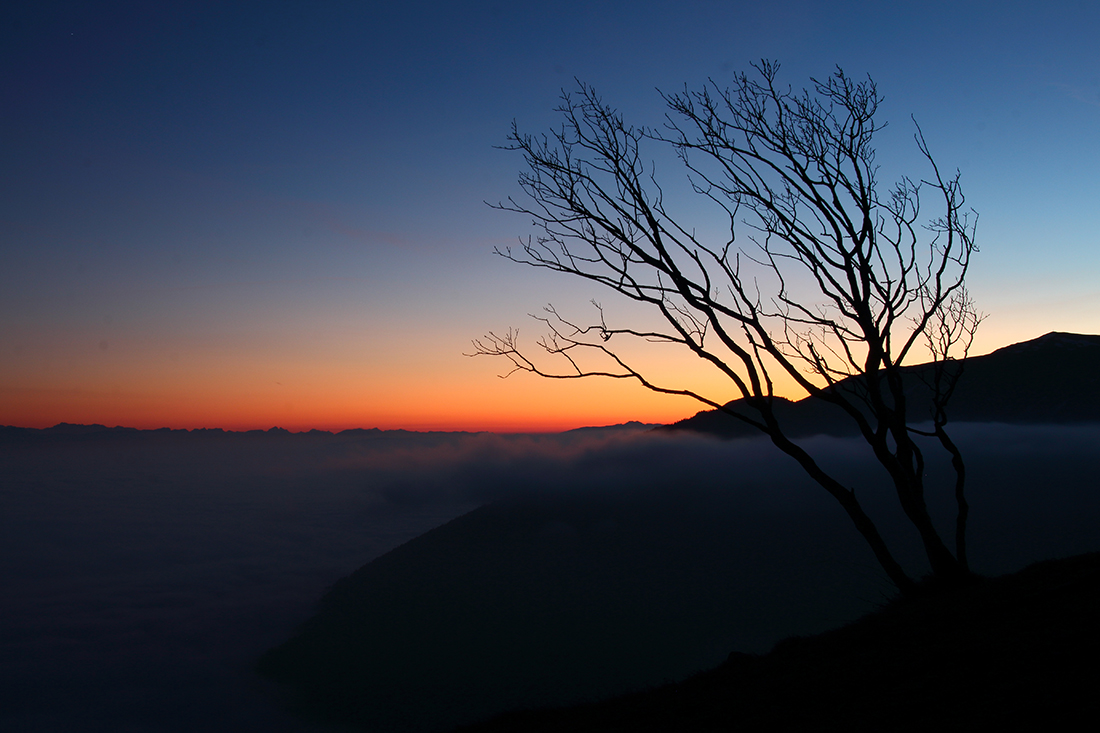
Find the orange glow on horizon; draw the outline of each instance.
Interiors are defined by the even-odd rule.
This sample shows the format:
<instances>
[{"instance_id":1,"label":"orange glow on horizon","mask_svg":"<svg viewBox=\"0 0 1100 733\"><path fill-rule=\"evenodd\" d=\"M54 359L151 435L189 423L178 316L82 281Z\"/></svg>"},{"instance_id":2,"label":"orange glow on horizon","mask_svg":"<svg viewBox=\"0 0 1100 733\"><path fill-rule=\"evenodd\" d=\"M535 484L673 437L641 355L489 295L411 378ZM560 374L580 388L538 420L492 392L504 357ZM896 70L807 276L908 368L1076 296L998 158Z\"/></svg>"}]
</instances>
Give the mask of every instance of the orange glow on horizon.
<instances>
[{"instance_id":1,"label":"orange glow on horizon","mask_svg":"<svg viewBox=\"0 0 1100 733\"><path fill-rule=\"evenodd\" d=\"M653 393L633 381L604 378L556 380L520 373L503 380L497 377L504 365L489 359L470 359L453 355L416 359L412 368L378 363L373 370L359 361L220 360L215 354L186 363L137 359L88 369L26 371L8 375L7 384L0 386L0 425L43 429L61 423L132 427L140 429L182 429L215 428L238 431L280 427L291 431L363 429L520 433L557 432L583 427L619 424L632 421L668 424L709 408L695 399ZM657 383L680 387L687 384L720 403L739 397L732 385L700 369L695 361L671 358L647 361L647 372ZM789 383L777 383L775 392L791 399L801 398Z\"/></svg>"},{"instance_id":2,"label":"orange glow on horizon","mask_svg":"<svg viewBox=\"0 0 1100 733\"><path fill-rule=\"evenodd\" d=\"M498 378L508 365L489 358L470 359L462 356L463 343L439 346L438 339L411 340L406 336L399 344L406 352L362 350L344 354L332 349L227 354L216 349L191 349L167 359L157 351L123 344L82 359L54 357L12 373L0 388L0 424L43 429L62 422L140 428L220 428L230 430L281 428L293 431L371 428L425 431L557 432L576 428L629 422L668 423L689 417L707 406L693 399L653 393L634 381L603 378L554 380L520 372L506 379ZM687 382L723 403L737 396L730 385L700 371L696 360L648 358L644 364L657 382L678 387Z\"/></svg>"},{"instance_id":3,"label":"orange glow on horizon","mask_svg":"<svg viewBox=\"0 0 1100 733\"><path fill-rule=\"evenodd\" d=\"M415 431L559 432L576 428L629 422L668 423L693 415L706 406L692 399L654 394L639 386L596 379L561 382L534 378L501 380L490 374L475 390L466 385L435 385L435 390L416 399L404 390L393 390L385 396L371 394L359 384L346 388L279 390L278 386L250 391L214 386L197 394L165 393L160 390L5 389L0 424L43 429L61 423L132 427L142 429L172 428L176 429L219 428L238 431L279 427L296 433L313 429L335 431L358 428L401 429Z\"/></svg>"},{"instance_id":4,"label":"orange glow on horizon","mask_svg":"<svg viewBox=\"0 0 1100 733\"><path fill-rule=\"evenodd\" d=\"M274 427L302 433L314 429L332 432L358 428L387 430L522 433L560 432L582 427L611 425L635 421L646 423L670 423L690 416L707 406L680 398L672 400L673 406L646 405L647 409L632 409L611 405L604 409L590 404L587 409L559 411L548 405L546 410L533 416L491 411L469 414L442 413L435 415L357 414L352 410L327 413L318 411L275 414L271 411L239 412L229 409L185 409L155 413L104 407L94 404L45 407L39 404L14 404L5 409L0 425L33 428L48 428L60 423L79 424L96 424L143 429L181 429L218 428L231 431L264 430Z\"/></svg>"}]
</instances>

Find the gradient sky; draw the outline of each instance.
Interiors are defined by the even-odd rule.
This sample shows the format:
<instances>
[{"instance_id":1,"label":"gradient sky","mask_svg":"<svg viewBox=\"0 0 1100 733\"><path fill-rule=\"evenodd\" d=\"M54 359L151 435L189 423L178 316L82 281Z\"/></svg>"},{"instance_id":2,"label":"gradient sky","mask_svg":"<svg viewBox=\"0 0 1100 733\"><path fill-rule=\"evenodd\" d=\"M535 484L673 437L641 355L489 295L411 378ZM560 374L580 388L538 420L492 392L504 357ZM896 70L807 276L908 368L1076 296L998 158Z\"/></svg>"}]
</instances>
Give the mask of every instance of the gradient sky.
<instances>
[{"instance_id":1,"label":"gradient sky","mask_svg":"<svg viewBox=\"0 0 1100 733\"><path fill-rule=\"evenodd\" d=\"M915 115L941 168L961 168L967 200L981 215L970 289L988 318L974 347L977 354L1054 330L1100 333L1100 6L1087 2L694 2L426 3L180 3L173 10L149 3L24 3L0 14L0 424L43 427L62 421L145 427L494 429L557 429L630 420L671 421L694 413L699 405L606 380L553 382L523 374L500 380L505 364L463 357L473 337L517 325L532 340L539 329L524 316L551 301L565 313L582 313L590 298L617 303L591 286L514 265L491 254L529 231L527 220L485 206L517 193L519 156L499 149L514 118L524 131L540 132L558 123L553 110L561 89L582 78L638 124L659 124L663 110L657 92L722 80L763 56L781 61L783 80L799 87L839 65L855 77L871 73L886 101L880 114L892 124L877 142L883 168L920 176L909 115Z\"/></svg>"}]
</instances>

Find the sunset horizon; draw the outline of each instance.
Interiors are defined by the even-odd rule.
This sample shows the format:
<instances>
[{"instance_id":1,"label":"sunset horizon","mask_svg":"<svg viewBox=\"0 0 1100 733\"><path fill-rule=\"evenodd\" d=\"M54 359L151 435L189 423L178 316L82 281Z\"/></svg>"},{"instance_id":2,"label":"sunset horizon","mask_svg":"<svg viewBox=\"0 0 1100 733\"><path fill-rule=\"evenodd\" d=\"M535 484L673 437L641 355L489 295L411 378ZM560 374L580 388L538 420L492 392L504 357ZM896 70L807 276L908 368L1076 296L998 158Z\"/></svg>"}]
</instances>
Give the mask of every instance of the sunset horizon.
<instances>
[{"instance_id":1,"label":"sunset horizon","mask_svg":"<svg viewBox=\"0 0 1100 733\"><path fill-rule=\"evenodd\" d=\"M1067 15L1020 9L991 18L981 4L951 5L952 22L914 8L794 3L786 13L742 3L691 3L670 15L658 2L624 9L571 7L590 21L572 24L570 11L423 4L385 11L348 4L317 12L294 6L65 9L48 4L24 9L4 31L5 153L0 219L0 423L41 427L61 422L140 426L323 429L370 426L411 429L545 431L628 421L671 422L706 406L612 380L553 381L520 374L501 380L507 361L467 357L474 339L518 328L522 345L535 349L544 325L532 320L548 303L573 322L587 322L597 301L611 327L639 327L651 316L596 283L510 262L493 252L519 246L532 232L530 218L492 207L522 193L517 183L525 161L506 147L511 127L537 136L561 126L560 97L586 82L633 125L660 126L668 109L659 93L724 85L762 59L778 60L781 81L797 90L841 67L855 80L873 79L883 99L875 142L881 197L901 178L927 179L932 173L913 138L918 126L943 174L958 170L966 205L979 216L967 287L984 319L970 352L978 354L1053 331L1100 332L1095 171L1100 87L1086 72L1094 55L1083 8ZM670 151L646 145L672 215L707 243L729 238L720 210L691 192L686 171ZM735 387L685 354L652 344L628 353L662 387L693 387L715 402L737 398ZM791 385L777 384L776 394L798 397Z\"/></svg>"},{"instance_id":2,"label":"sunset horizon","mask_svg":"<svg viewBox=\"0 0 1100 733\"><path fill-rule=\"evenodd\" d=\"M671 424L712 408L692 398L657 394L624 380L595 377L577 380L551 380L528 374L515 374L505 378L489 373L492 379L471 406L469 401L429 403L418 411L391 400L387 411L364 409L365 418L355 418L355 408L341 403L326 417L323 410L296 409L293 401L278 408L263 404L253 407L256 418L224 404L204 409L191 403L181 410L162 409L155 413L127 407L128 400L117 395L80 394L78 390L59 390L44 396L45 391L5 389L6 397L0 415L0 425L41 430L63 424L158 430L163 428L183 430L217 429L240 432L280 428L296 434L317 430L335 433L347 430L401 430L421 432L556 433L588 427L609 427L628 423ZM986 355L1006 346L1032 340L1044 334L998 345L981 352L971 352L970 357ZM796 401L807 396L791 388L776 395ZM517 414L515 399L522 399L522 411L536 416L527 418ZM496 403L497 412L485 409L481 402ZM345 401L343 393L330 397L331 402ZM43 410L43 403L55 403L51 409ZM739 398L735 394L721 401L728 401ZM161 396L160 405L170 401ZM78 408L72 403L88 403Z\"/></svg>"}]
</instances>

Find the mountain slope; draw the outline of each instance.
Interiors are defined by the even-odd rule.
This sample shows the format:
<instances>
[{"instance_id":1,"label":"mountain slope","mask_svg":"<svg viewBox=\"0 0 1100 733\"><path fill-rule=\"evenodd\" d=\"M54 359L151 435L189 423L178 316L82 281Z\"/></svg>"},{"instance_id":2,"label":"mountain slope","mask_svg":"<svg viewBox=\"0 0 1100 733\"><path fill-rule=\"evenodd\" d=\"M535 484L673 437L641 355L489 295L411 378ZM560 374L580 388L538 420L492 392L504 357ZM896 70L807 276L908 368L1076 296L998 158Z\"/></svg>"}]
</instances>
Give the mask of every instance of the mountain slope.
<instances>
[{"instance_id":1,"label":"mountain slope","mask_svg":"<svg viewBox=\"0 0 1100 733\"><path fill-rule=\"evenodd\" d=\"M948 417L953 422L987 422L1065 424L1100 420L1100 336L1052 332L1036 339L1008 346L986 355L960 360L963 372L956 390L948 406ZM857 434L855 426L839 408L811 397L794 402L782 399L776 409L777 417L791 437L801 437L817 434L844 436ZM688 430L732 438L759 434L754 428L721 411L707 410L671 425L667 429ZM906 370L911 401L910 417L917 422L928 418L927 391L920 378L930 373L930 365L917 365ZM754 415L737 400L727 404L728 408Z\"/></svg>"},{"instance_id":2,"label":"mountain slope","mask_svg":"<svg viewBox=\"0 0 1100 733\"><path fill-rule=\"evenodd\" d=\"M764 656L734 655L724 665L680 683L624 697L578 707L507 714L489 722L463 729L464 733L627 731L882 731L1071 729L1100 710L1096 689L1100 676L1094 662L1100 643L1095 619L1100 612L1100 552L1061 560L1038 563L1012 575L985 581L969 588L909 601L898 601L845 627L812 637L787 639Z\"/></svg>"}]
</instances>

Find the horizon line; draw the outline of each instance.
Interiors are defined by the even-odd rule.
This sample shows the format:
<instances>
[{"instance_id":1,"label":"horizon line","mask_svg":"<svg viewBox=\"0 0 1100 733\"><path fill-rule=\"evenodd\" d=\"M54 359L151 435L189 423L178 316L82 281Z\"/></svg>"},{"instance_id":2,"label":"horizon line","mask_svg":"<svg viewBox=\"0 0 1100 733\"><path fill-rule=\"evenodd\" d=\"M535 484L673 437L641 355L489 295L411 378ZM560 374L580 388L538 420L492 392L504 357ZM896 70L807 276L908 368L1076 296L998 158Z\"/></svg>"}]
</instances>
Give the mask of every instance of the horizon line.
<instances>
[{"instance_id":1,"label":"horizon line","mask_svg":"<svg viewBox=\"0 0 1100 733\"><path fill-rule=\"evenodd\" d=\"M431 428L427 429L366 427L355 427L336 429L311 428L294 430L275 425L267 428L179 427L162 426L154 428L119 425L110 426L100 423L71 423L63 421L47 427L35 427L15 425L0 425L0 430L13 430L42 432L49 431L63 432L72 429L82 429L86 432L206 432L232 433L236 434L263 433L306 435L318 433L337 435L347 432L385 433L390 432L423 433L492 434L514 435L537 434L555 434L590 429L607 429L633 427L656 428L672 423L651 423L634 420L624 422L600 425L581 425L576 427L560 429L493 430L489 429L447 429Z\"/></svg>"}]
</instances>

